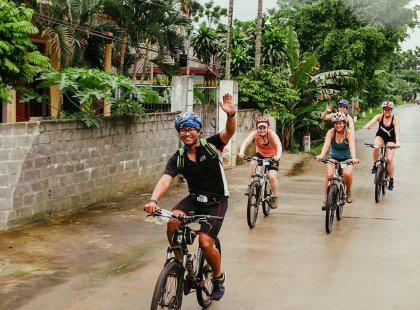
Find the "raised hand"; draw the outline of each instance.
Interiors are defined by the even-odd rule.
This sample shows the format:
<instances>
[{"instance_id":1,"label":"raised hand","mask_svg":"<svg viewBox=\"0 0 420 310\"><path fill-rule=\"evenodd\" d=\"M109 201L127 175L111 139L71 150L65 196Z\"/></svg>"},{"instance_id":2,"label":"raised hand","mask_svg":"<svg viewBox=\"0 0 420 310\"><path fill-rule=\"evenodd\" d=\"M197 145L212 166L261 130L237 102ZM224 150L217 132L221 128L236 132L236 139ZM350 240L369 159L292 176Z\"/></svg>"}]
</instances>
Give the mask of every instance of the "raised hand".
<instances>
[{"instance_id":1,"label":"raised hand","mask_svg":"<svg viewBox=\"0 0 420 310\"><path fill-rule=\"evenodd\" d=\"M333 106L330 102L330 104L328 104L325 111L328 113L331 113L333 110Z\"/></svg>"},{"instance_id":2,"label":"raised hand","mask_svg":"<svg viewBox=\"0 0 420 310\"><path fill-rule=\"evenodd\" d=\"M232 97L233 96L228 93L226 93L225 95L224 93L222 100L219 104L222 110L226 112L229 115L233 114L236 112L236 108L233 101Z\"/></svg>"}]
</instances>

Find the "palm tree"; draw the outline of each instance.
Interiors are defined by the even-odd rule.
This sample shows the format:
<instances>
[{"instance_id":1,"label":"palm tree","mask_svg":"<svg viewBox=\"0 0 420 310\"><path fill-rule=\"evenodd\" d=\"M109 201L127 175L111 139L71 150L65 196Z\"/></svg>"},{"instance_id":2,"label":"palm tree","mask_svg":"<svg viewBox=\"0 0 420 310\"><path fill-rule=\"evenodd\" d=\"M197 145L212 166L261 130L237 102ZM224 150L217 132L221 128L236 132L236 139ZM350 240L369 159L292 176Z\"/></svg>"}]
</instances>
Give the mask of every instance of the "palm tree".
<instances>
[{"instance_id":1,"label":"palm tree","mask_svg":"<svg viewBox=\"0 0 420 310\"><path fill-rule=\"evenodd\" d=\"M85 51L89 43L90 37L89 32L109 30L116 29L112 22L103 18L103 0L57 0L49 2L48 6L35 0L28 0L28 2L37 13L35 20L37 26L41 31L41 36L47 39L51 47L51 51L52 65L58 69L62 69L69 66L79 65L80 66L85 64Z\"/></svg>"},{"instance_id":2,"label":"palm tree","mask_svg":"<svg viewBox=\"0 0 420 310\"><path fill-rule=\"evenodd\" d=\"M137 63L144 57L144 66L148 62L151 54L150 49L157 50L157 55L154 60L161 65L165 63L167 56L174 58L185 50L184 49L183 30L190 27L191 22L188 16L180 14L180 7L176 5L179 1L170 1L158 0L151 2L146 2L134 0L108 0L108 5L105 12L115 20L122 32L123 40L120 51L120 62L119 67L127 72L129 66L124 64L127 52L132 52L133 63ZM126 50L126 42L129 41L139 43L130 50Z\"/></svg>"},{"instance_id":3,"label":"palm tree","mask_svg":"<svg viewBox=\"0 0 420 310\"><path fill-rule=\"evenodd\" d=\"M194 49L194 54L208 66L210 65L211 61L215 55L219 52L220 48L219 47L219 40L217 34L215 30L204 25L201 25L195 34L193 34L191 42Z\"/></svg>"}]
</instances>

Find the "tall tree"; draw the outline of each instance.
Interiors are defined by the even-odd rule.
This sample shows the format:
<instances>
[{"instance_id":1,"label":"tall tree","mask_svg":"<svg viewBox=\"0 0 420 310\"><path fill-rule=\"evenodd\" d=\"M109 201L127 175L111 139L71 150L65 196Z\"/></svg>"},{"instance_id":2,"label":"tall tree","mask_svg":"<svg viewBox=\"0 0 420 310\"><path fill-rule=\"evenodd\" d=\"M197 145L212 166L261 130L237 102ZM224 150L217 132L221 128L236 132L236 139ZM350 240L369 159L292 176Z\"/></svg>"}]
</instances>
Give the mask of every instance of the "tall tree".
<instances>
[{"instance_id":1,"label":"tall tree","mask_svg":"<svg viewBox=\"0 0 420 310\"><path fill-rule=\"evenodd\" d=\"M255 49L255 72L258 73L261 61L261 42L262 22L262 16L263 0L258 0L257 24L256 34Z\"/></svg>"},{"instance_id":2,"label":"tall tree","mask_svg":"<svg viewBox=\"0 0 420 310\"><path fill-rule=\"evenodd\" d=\"M234 0L229 0L228 21L227 34L226 38L227 42L226 47L226 52L225 73L225 78L226 80L230 80L231 72L230 68L231 64L231 56L232 36L232 28L233 10Z\"/></svg>"},{"instance_id":3,"label":"tall tree","mask_svg":"<svg viewBox=\"0 0 420 310\"><path fill-rule=\"evenodd\" d=\"M0 0L0 101L9 99L10 94L8 89L15 87L18 82L31 82L35 74L34 66L43 66L45 67L49 65L49 60L38 52L32 43L27 36L38 33L38 29L32 25L31 21L34 10L29 9L22 5L18 6L12 1L4 0Z\"/></svg>"}]
</instances>

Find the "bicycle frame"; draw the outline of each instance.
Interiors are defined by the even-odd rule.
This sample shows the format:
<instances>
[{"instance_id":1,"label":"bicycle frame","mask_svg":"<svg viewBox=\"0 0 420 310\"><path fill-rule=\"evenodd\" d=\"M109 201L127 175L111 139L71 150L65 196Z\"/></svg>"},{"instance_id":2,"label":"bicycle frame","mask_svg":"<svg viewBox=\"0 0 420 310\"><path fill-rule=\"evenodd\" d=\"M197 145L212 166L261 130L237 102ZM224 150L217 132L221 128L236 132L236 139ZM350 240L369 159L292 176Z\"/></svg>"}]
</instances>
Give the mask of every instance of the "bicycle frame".
<instances>
[{"instance_id":1,"label":"bicycle frame","mask_svg":"<svg viewBox=\"0 0 420 310\"><path fill-rule=\"evenodd\" d=\"M332 185L337 185L341 194L339 198L339 202L338 206L341 206L345 204L345 185L343 175L343 163L347 163L345 162L340 162L336 161L336 162L329 161L329 163L334 164L333 177L329 179L329 183L328 188Z\"/></svg>"},{"instance_id":2,"label":"bicycle frame","mask_svg":"<svg viewBox=\"0 0 420 310\"><path fill-rule=\"evenodd\" d=\"M265 197L265 189L267 185L268 179L268 165L271 163L268 161L264 161L264 159L262 165L257 165L255 175L253 176L253 180L255 180L259 181L260 185L259 197L261 202L265 202L271 198L269 197Z\"/></svg>"}]
</instances>

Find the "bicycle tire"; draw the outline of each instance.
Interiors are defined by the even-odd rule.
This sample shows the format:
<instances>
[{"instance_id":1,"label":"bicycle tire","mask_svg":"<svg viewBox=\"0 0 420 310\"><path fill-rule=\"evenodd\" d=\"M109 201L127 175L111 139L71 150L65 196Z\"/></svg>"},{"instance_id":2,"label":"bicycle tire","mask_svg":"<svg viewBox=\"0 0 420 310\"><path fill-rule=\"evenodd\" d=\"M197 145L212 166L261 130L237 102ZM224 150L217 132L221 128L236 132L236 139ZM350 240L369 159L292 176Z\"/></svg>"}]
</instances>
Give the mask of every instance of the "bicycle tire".
<instances>
[{"instance_id":1,"label":"bicycle tire","mask_svg":"<svg viewBox=\"0 0 420 310\"><path fill-rule=\"evenodd\" d=\"M383 183L383 167L382 165L378 165L375 174L375 200L377 204L380 201Z\"/></svg>"},{"instance_id":2,"label":"bicycle tire","mask_svg":"<svg viewBox=\"0 0 420 310\"><path fill-rule=\"evenodd\" d=\"M260 200L259 194L260 186L259 182L255 179L251 184L250 186L248 198L247 211L247 219L248 225L251 229L255 227L258 215L258 212Z\"/></svg>"},{"instance_id":3,"label":"bicycle tire","mask_svg":"<svg viewBox=\"0 0 420 310\"><path fill-rule=\"evenodd\" d=\"M386 190L388 185L388 175L387 166L385 165L384 173L384 177L382 185L382 195L385 195L386 194Z\"/></svg>"},{"instance_id":4,"label":"bicycle tire","mask_svg":"<svg viewBox=\"0 0 420 310\"><path fill-rule=\"evenodd\" d=\"M151 310L164 309L181 309L183 293L183 276L185 271L181 263L176 261L171 261L166 264L160 274L155 287L152 299L151 306Z\"/></svg>"},{"instance_id":5,"label":"bicycle tire","mask_svg":"<svg viewBox=\"0 0 420 310\"><path fill-rule=\"evenodd\" d=\"M205 286L209 294L209 296L198 284L196 292L197 300L200 306L204 308L209 307L212 302L211 295L213 288L213 284L212 280L213 276L213 272L210 266L206 260L203 253L200 262L197 277L199 283L206 283ZM221 256L221 250L220 241L217 237L215 240L215 246L219 251Z\"/></svg>"},{"instance_id":6,"label":"bicycle tire","mask_svg":"<svg viewBox=\"0 0 420 310\"><path fill-rule=\"evenodd\" d=\"M271 203L272 192L270 184L268 180L267 179L266 184L264 191L264 200L262 204L262 209L265 216L267 216L270 214L271 208Z\"/></svg>"},{"instance_id":7,"label":"bicycle tire","mask_svg":"<svg viewBox=\"0 0 420 310\"><path fill-rule=\"evenodd\" d=\"M334 220L337 197L338 190L337 185L333 184L328 187L325 208L326 206L326 211L325 228L327 233L330 233L332 230L333 222Z\"/></svg>"},{"instance_id":8,"label":"bicycle tire","mask_svg":"<svg viewBox=\"0 0 420 310\"><path fill-rule=\"evenodd\" d=\"M345 195L344 197L345 187L343 186L341 186L338 195L338 201L336 209L336 217L338 221L340 221L342 217L345 201Z\"/></svg>"}]
</instances>

